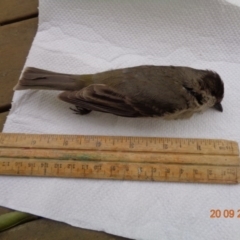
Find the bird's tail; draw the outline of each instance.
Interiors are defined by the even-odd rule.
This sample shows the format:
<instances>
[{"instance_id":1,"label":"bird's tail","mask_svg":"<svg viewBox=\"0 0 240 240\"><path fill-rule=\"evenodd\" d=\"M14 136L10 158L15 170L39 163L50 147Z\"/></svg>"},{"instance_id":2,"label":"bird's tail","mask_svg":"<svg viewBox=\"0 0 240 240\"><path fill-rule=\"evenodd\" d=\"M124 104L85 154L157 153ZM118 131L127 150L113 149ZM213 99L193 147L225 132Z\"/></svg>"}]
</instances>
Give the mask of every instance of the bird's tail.
<instances>
[{"instance_id":1,"label":"bird's tail","mask_svg":"<svg viewBox=\"0 0 240 240\"><path fill-rule=\"evenodd\" d=\"M31 67L27 67L29 68L26 68L21 77L18 83L14 88L14 90L38 89L55 90L76 90L80 89L85 86L84 85L84 81L78 80L76 80L80 77L76 75L65 74L48 71L36 68Z\"/></svg>"}]
</instances>

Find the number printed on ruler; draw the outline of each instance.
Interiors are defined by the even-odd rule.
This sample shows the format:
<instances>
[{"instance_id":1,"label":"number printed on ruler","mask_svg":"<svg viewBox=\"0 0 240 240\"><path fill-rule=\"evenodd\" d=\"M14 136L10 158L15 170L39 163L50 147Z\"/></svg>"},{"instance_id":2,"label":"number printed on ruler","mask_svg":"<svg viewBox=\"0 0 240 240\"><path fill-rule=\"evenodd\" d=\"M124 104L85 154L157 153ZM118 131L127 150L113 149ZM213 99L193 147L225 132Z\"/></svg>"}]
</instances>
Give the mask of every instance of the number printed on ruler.
<instances>
[{"instance_id":1,"label":"number printed on ruler","mask_svg":"<svg viewBox=\"0 0 240 240\"><path fill-rule=\"evenodd\" d=\"M210 218L238 218L240 219L240 209L235 210L233 209L211 209L210 212Z\"/></svg>"}]
</instances>

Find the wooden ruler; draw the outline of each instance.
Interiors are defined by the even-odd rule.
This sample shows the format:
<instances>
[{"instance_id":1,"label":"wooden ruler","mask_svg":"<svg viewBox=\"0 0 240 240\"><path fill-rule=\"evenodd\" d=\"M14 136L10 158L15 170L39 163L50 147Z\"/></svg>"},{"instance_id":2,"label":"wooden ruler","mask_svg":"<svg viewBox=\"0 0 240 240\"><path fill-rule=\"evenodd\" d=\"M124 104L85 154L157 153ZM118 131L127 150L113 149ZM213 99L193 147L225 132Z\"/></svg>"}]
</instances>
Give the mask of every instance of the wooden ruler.
<instances>
[{"instance_id":1,"label":"wooden ruler","mask_svg":"<svg viewBox=\"0 0 240 240\"><path fill-rule=\"evenodd\" d=\"M84 178L103 179L136 180L161 181L188 182L217 183L238 183L240 178L240 162L238 144L233 141L222 140L196 139L155 138L135 137L97 136L55 135L16 134L0 133L0 175L30 176Z\"/></svg>"}]
</instances>

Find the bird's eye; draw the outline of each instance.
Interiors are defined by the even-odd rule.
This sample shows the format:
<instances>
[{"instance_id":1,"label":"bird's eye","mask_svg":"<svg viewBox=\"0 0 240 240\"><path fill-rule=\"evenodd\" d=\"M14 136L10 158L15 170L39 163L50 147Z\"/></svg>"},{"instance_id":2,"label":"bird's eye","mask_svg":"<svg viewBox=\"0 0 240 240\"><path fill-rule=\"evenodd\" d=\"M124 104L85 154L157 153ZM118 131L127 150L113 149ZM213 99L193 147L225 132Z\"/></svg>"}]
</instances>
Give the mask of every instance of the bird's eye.
<instances>
[{"instance_id":1,"label":"bird's eye","mask_svg":"<svg viewBox=\"0 0 240 240\"><path fill-rule=\"evenodd\" d=\"M211 95L216 96L216 91L214 89L212 92L211 90Z\"/></svg>"}]
</instances>

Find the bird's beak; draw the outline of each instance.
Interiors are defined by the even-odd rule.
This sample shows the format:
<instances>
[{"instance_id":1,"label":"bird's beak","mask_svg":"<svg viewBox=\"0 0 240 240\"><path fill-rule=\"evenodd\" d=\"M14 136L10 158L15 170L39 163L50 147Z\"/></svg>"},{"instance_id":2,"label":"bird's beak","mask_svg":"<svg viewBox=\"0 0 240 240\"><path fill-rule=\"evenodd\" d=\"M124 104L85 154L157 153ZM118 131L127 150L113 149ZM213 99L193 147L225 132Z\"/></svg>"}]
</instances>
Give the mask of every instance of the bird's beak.
<instances>
[{"instance_id":1,"label":"bird's beak","mask_svg":"<svg viewBox=\"0 0 240 240\"><path fill-rule=\"evenodd\" d=\"M223 108L220 102L218 103L216 103L213 107L217 110L221 112L223 112Z\"/></svg>"}]
</instances>

